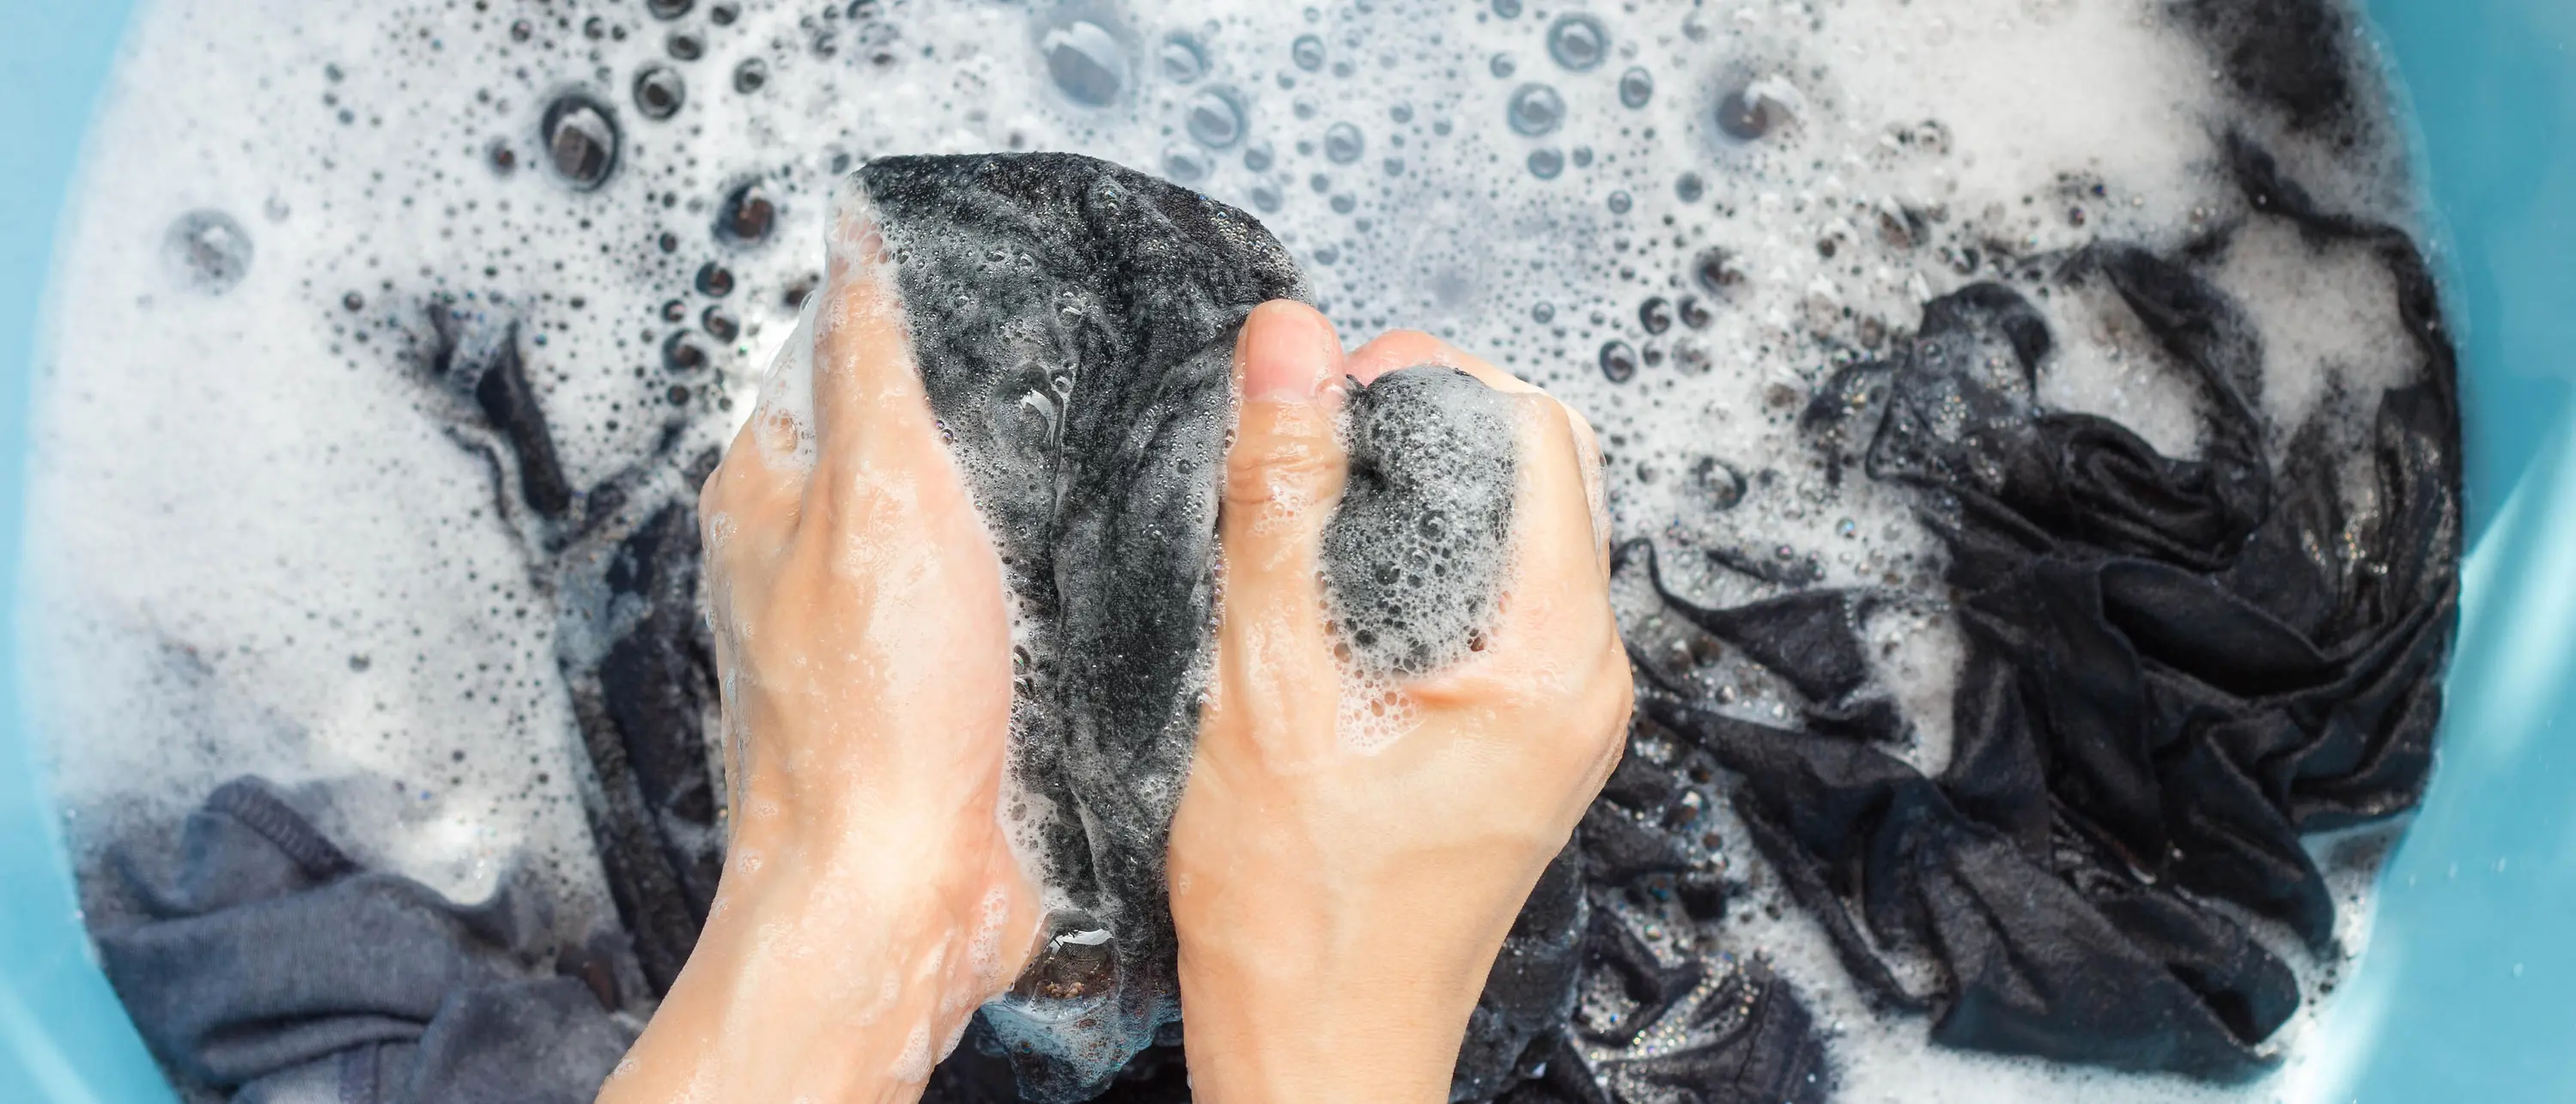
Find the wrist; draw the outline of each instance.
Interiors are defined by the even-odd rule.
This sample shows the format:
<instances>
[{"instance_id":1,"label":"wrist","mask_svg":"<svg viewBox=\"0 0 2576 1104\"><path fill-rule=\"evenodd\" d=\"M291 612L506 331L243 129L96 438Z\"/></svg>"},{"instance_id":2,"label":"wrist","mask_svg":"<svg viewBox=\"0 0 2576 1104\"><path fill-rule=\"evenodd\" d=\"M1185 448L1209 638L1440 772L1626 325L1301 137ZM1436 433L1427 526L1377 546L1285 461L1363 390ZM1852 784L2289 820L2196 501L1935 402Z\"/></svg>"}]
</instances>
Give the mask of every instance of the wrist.
<instances>
[{"instance_id":1,"label":"wrist","mask_svg":"<svg viewBox=\"0 0 2576 1104\"><path fill-rule=\"evenodd\" d=\"M1239 930L1209 939L1182 932L1179 974L1186 1025L1185 1038L1195 1098L1213 1104L1326 1101L1428 1104L1446 1101L1464 1031L1489 969L1493 949L1481 939L1438 938L1411 921L1441 914L1397 909L1368 927L1336 931L1326 924L1304 929L1309 938L1268 939Z\"/></svg>"},{"instance_id":2,"label":"wrist","mask_svg":"<svg viewBox=\"0 0 2576 1104\"><path fill-rule=\"evenodd\" d=\"M601 1093L602 1104L639 1104L680 1098L685 1087L711 1099L907 1102L916 1099L934 1063L947 1053L976 1007L1016 970L1028 951L1008 936L1031 923L1016 869L1003 862L927 858L919 839L909 848L850 833L813 831L782 817L737 823L718 896L685 968L627 1061Z\"/></svg>"}]
</instances>

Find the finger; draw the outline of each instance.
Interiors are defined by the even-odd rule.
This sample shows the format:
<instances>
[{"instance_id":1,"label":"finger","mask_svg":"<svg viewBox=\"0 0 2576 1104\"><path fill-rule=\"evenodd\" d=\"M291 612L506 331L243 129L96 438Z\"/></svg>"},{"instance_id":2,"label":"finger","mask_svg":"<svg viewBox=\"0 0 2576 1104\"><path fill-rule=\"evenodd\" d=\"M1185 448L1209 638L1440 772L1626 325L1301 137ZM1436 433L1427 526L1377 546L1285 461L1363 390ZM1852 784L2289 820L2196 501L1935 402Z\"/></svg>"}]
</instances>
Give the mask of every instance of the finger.
<instances>
[{"instance_id":1,"label":"finger","mask_svg":"<svg viewBox=\"0 0 2576 1104\"><path fill-rule=\"evenodd\" d=\"M1219 525L1224 571L1219 607L1218 658L1223 693L1210 707L1242 718L1256 739L1273 746L1313 750L1316 741L1330 738L1338 705L1339 674L1323 613L1319 574L1321 533L1340 497L1347 461L1334 425L1344 358L1330 322L1304 304L1276 301L1259 306L1247 319L1237 343L1236 368L1240 402L1236 431L1227 457Z\"/></svg>"},{"instance_id":2,"label":"finger","mask_svg":"<svg viewBox=\"0 0 2576 1104\"><path fill-rule=\"evenodd\" d=\"M1471 374L1494 389L1508 393L1536 392L1540 389L1446 343L1421 331L1397 330L1382 335L1351 354L1344 371L1365 386L1391 370L1428 365L1452 367Z\"/></svg>"},{"instance_id":3,"label":"finger","mask_svg":"<svg viewBox=\"0 0 2576 1104\"><path fill-rule=\"evenodd\" d=\"M740 577L744 570L769 559L793 537L801 514L800 501L810 466L811 443L801 380L796 379L810 359L811 327L801 322L776 358L752 412L729 445L723 459L702 488L698 501L701 540L711 579L721 584Z\"/></svg>"},{"instance_id":4,"label":"finger","mask_svg":"<svg viewBox=\"0 0 2576 1104\"><path fill-rule=\"evenodd\" d=\"M936 424L910 347L890 256L872 208L853 182L837 201L827 239L827 283L816 321L812 388L817 452L826 468L834 466L830 458L862 449L882 460L908 455L927 457L938 443Z\"/></svg>"},{"instance_id":5,"label":"finger","mask_svg":"<svg viewBox=\"0 0 2576 1104\"><path fill-rule=\"evenodd\" d=\"M1606 582L1610 572L1610 521L1608 516L1604 475L1604 463L1596 432L1588 419L1570 406L1559 404L1573 432L1579 469L1589 511L1598 568Z\"/></svg>"},{"instance_id":6,"label":"finger","mask_svg":"<svg viewBox=\"0 0 2576 1104\"><path fill-rule=\"evenodd\" d=\"M1604 658L1619 649L1610 608L1572 423L1552 399L1532 394L1520 398L1518 488L1513 520L1512 567L1506 580L1491 655L1493 667L1478 674L1511 682L1516 692L1547 698L1580 694L1598 678Z\"/></svg>"}]
</instances>

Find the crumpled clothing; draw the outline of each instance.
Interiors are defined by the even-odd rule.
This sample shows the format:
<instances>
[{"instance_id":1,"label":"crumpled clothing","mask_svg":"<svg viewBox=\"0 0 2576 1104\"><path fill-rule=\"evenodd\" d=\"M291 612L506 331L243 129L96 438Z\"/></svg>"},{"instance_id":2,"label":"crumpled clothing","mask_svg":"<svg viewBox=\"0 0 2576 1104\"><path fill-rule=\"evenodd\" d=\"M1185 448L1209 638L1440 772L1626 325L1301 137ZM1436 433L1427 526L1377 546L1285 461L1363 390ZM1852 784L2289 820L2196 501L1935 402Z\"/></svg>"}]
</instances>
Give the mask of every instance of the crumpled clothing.
<instances>
[{"instance_id":1,"label":"crumpled clothing","mask_svg":"<svg viewBox=\"0 0 2576 1104\"><path fill-rule=\"evenodd\" d=\"M2312 243L2366 249L2390 271L2421 378L2381 393L2367 435L2369 485L2355 497L2340 486L2351 459L2320 419L2299 430L2274 468L2258 408L2263 343L2242 309L2182 260L2108 242L2073 257L2064 278L2105 280L2200 390L2205 444L2197 459L2166 457L2117 421L2041 407L2036 377L2053 344L2042 316L2009 286L1977 283L1927 304L1921 329L1888 360L1846 367L1819 390L1801 423L1828 454L1914 491L1919 512L1944 543L1967 655L1953 702L1951 761L1929 778L1876 742L1897 730L1845 724L1864 592L1813 592L1731 610L1706 610L1663 590L1671 609L1775 671L1816 705L1803 732L1750 723L1693 700L1642 662L1644 712L1706 750L1739 779L1734 804L1791 895L1820 920L1854 980L1891 1007L1934 1009L1933 1040L1946 1045L2218 1079L2249 1077L2272 1061L2260 1046L2296 1009L2301 995L2289 968L2211 902L2226 901L2329 950L2335 909L2301 837L2409 810L2423 793L2455 612L2461 537L2456 365L2423 256L2401 230L2323 212L2250 141L2230 139L2231 168L2256 212L2293 221ZM1931 955L1943 978L1934 993L1906 991L1880 950ZM1783 621L1777 610L1840 603L1844 612L1817 622Z\"/></svg>"},{"instance_id":2,"label":"crumpled clothing","mask_svg":"<svg viewBox=\"0 0 2576 1104\"><path fill-rule=\"evenodd\" d=\"M183 1077L245 1104L503 1104L588 1101L633 1040L633 1030L612 1015L617 972L591 961L590 978L541 975L533 964L553 954L543 899L510 884L482 903L462 906L407 878L362 869L267 782L248 776L220 786L185 823L177 868L164 876L143 872L129 855L120 866L148 921L95 934L105 972L154 1055Z\"/></svg>"},{"instance_id":3,"label":"crumpled clothing","mask_svg":"<svg viewBox=\"0 0 2576 1104\"><path fill-rule=\"evenodd\" d=\"M857 176L893 251L927 391L1001 547L1022 617L1035 625L1015 696L1016 779L1060 810L1043 847L1073 906L1047 918L1053 933L1108 931L1110 938L1054 941L1007 995L987 1006L929 1088L935 1101L1185 1098L1162 862L1164 834L1190 759L1213 608L1214 501L1232 405L1229 358L1235 329L1258 302L1306 294L1293 264L1251 217L1150 177L1070 154L876 159ZM687 504L715 462L672 423L649 454L587 492L564 492L543 410L526 387L506 304L438 301L414 369L459 437L491 463L497 503L565 602L562 662L593 776L583 792L611 890L653 993L670 984L702 923L721 863L712 661L695 594L701 550ZM1377 430L1353 436L1353 504L1334 518L1329 582L1360 626L1382 627L1354 649L1395 672L1423 666L1449 645L1406 626L1453 621L1495 583L1510 503L1509 436L1443 420L1492 418L1449 372L1410 368L1353 397ZM1678 782L1630 789L1628 806L1595 810L1510 935L1462 1047L1453 1096L1482 1101L1542 1075L1593 1084L1582 1060L1558 1061L1577 984L1601 963L1591 949L1612 931L1589 902L1602 893L1675 893L1700 916L1715 917L1724 897L1709 846L1686 843L1663 821L1684 809ZM1440 525L1487 536L1491 562L1456 562L1433 617L1409 617L1411 594L1369 590L1401 575L1380 532L1411 533L1434 510ZM1746 973L1741 987L1762 997L1805 1031L1804 1011L1765 973ZM1818 1051L1792 1047L1787 1084L1818 1084ZM1772 1062L1756 1062L1744 1084L1770 1086ZM1484 487L1435 477L1441 470L1474 472ZM1481 447L1502 452L1462 459L1428 453ZM1713 791L1688 798L1689 816L1714 801Z\"/></svg>"}]
</instances>

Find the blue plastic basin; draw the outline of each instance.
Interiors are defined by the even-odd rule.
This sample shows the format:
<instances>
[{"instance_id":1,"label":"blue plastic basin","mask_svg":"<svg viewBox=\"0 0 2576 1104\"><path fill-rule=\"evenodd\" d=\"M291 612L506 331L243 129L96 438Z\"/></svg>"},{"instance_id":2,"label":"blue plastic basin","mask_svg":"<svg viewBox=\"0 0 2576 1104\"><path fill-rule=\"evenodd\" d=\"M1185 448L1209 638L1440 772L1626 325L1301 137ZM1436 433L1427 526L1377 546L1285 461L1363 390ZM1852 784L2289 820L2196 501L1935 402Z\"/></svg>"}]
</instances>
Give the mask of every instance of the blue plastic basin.
<instances>
[{"instance_id":1,"label":"blue plastic basin","mask_svg":"<svg viewBox=\"0 0 2576 1104\"><path fill-rule=\"evenodd\" d=\"M2557 744L2560 714L2576 713L2576 404L2569 402L2576 371L2576 0L2371 0L2419 129L2420 165L2438 214L2439 256L2464 354L2470 538L2461 632L2432 792L2383 876L2376 937L2327 1018L2322 1074L2300 1087L2305 1102L2576 1101L2576 766ZM19 705L16 634L0 633L0 1057L0 1101L155 1104L173 1099L91 958ZM0 0L0 401L0 579L17 579L26 441L26 377L56 223L93 105L131 9L125 0Z\"/></svg>"}]
</instances>

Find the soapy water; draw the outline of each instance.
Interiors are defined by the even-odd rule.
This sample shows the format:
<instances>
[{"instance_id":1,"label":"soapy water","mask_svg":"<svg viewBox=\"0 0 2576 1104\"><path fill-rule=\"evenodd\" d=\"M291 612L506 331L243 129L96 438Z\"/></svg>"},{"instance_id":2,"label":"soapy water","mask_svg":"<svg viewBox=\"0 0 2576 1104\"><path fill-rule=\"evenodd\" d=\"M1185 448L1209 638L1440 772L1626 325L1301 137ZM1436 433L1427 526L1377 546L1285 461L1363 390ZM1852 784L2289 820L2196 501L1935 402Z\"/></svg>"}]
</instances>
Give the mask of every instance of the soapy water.
<instances>
[{"instance_id":1,"label":"soapy water","mask_svg":"<svg viewBox=\"0 0 2576 1104\"><path fill-rule=\"evenodd\" d=\"M1350 341L1396 325L1425 328L1548 388L1593 420L1605 449L1614 538L1657 537L1675 586L1711 605L1746 601L1780 578L1938 594L1939 553L1894 491L1856 480L1832 489L1796 437L1797 411L1818 381L1912 327L1925 300L1980 278L2021 281L2063 344L2041 385L2046 402L2114 417L2176 455L2194 451L2191 399L2115 299L2051 279L2057 258L2100 238L2174 248L2243 220L2244 202L2215 166L2226 129L2254 132L2332 207L2407 225L2402 157L2364 61L2340 98L2277 82L2228 4L2050 0L1259 5L1152 3L406 3L358 13L289 0L165 0L138 19L95 132L54 280L38 391L28 567L30 688L80 863L136 825L170 822L222 777L372 777L387 798L347 833L359 858L473 897L515 866L550 881L567 934L613 915L581 804L583 687L567 687L557 657L585 649L579 607L616 617L615 594L546 566L558 554L651 528L582 492L727 440L819 279L828 182L867 157L912 152L1073 149L1171 178L1256 214L1292 252ZM1768 954L1829 1028L1842 1099L2264 1099L2296 1092L2306 1038L2338 967L2255 925L2302 974L2309 1000L2276 1039L2284 1072L2224 1090L1927 1049L1919 1019L1870 1011L1716 801L1708 813L1750 895L1707 938ZM2281 229L2238 234L2215 278L2262 323L2270 443L2406 375L2378 269ZM1939 764L1959 650L1946 614L1899 608L1869 623L1923 765ZM524 388L494 398L425 388L402 367L433 301L459 322L450 345L514 348ZM491 488L511 451L462 441L439 404L541 404L560 471L504 471L539 515L514 514ZM2363 944L2372 846L2334 846L2339 947ZM1788 715L1786 692L1719 656L1703 670L1747 716ZM1648 591L1624 577L1618 595L1632 641L1667 640Z\"/></svg>"}]
</instances>

